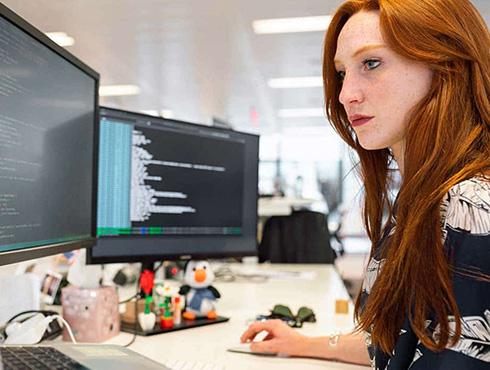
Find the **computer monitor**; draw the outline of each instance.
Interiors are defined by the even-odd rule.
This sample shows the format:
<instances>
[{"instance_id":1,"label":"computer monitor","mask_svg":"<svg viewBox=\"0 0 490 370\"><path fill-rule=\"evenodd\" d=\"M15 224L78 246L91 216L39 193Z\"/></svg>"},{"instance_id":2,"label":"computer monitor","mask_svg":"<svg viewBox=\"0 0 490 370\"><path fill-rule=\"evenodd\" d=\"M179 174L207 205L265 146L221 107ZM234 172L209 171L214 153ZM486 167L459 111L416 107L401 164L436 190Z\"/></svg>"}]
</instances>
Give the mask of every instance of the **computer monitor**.
<instances>
[{"instance_id":1,"label":"computer monitor","mask_svg":"<svg viewBox=\"0 0 490 370\"><path fill-rule=\"evenodd\" d=\"M99 185L98 206L98 238L97 247L88 252L88 263L139 262L150 262L166 260L238 257L257 254L257 193L259 136L252 134L194 124L115 109L100 107Z\"/></svg>"},{"instance_id":2,"label":"computer monitor","mask_svg":"<svg viewBox=\"0 0 490 370\"><path fill-rule=\"evenodd\" d=\"M96 184L98 108L98 74L0 3L0 265L12 263L94 245L96 240Z\"/></svg>"}]
</instances>

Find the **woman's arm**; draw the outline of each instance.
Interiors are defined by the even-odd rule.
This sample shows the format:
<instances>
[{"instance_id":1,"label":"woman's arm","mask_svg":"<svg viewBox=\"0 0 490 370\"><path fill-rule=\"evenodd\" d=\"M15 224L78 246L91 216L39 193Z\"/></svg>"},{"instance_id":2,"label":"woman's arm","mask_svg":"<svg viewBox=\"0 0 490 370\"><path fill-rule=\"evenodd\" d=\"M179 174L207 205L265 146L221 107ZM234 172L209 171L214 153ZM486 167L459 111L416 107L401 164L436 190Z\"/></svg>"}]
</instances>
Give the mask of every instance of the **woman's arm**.
<instances>
[{"instance_id":1,"label":"woman's arm","mask_svg":"<svg viewBox=\"0 0 490 370\"><path fill-rule=\"evenodd\" d=\"M350 334L340 335L336 346L329 345L330 337L309 337L299 333L280 320L270 320L266 321L253 323L241 336L241 343L251 342L250 348L253 352L264 353L273 353L284 354L293 356L321 358L365 365L370 365L370 361L363 334ZM268 333L262 342L253 342L253 340L262 330Z\"/></svg>"},{"instance_id":2,"label":"woman's arm","mask_svg":"<svg viewBox=\"0 0 490 370\"><path fill-rule=\"evenodd\" d=\"M360 333L354 334L345 334L339 335L338 341L336 346L329 345L330 337L306 337L308 343L306 357L319 357L336 360L344 362L354 363L364 365L371 365L371 364L365 341L364 334ZM324 355L322 356L322 351Z\"/></svg>"}]
</instances>

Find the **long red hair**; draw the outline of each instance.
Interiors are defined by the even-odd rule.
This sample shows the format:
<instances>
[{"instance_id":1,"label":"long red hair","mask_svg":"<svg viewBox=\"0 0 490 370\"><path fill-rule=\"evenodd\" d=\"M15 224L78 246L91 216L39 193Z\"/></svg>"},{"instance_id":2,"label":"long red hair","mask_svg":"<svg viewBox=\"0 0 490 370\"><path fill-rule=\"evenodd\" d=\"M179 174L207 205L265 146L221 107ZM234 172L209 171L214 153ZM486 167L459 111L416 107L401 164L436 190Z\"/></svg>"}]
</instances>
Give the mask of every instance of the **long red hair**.
<instances>
[{"instance_id":1,"label":"long red hair","mask_svg":"<svg viewBox=\"0 0 490 370\"><path fill-rule=\"evenodd\" d=\"M381 32L386 43L401 56L424 63L433 70L433 82L429 92L412 111L408 118L403 179L397 199L396 229L383 248L385 262L363 308L359 298L356 303L355 314L360 331L370 329L373 342L389 354L394 348L404 320L407 314L413 330L425 347L440 352L449 344L454 345L461 335L460 315L452 288L452 262L443 249L440 209L443 199L451 187L460 182L490 169L490 36L486 23L469 0L350 0L343 4L334 15L325 37L323 72L327 116L334 128L359 157L359 173L365 189L363 216L366 230L374 248L380 241L384 229L383 210L388 208L391 220L393 206L389 197L390 177L393 159L390 149L366 150L361 147L339 100L341 82L333 63L340 31L351 16L361 11L379 11ZM426 320L430 314L440 326L440 336L435 341L426 327ZM455 315L456 326L454 334L449 329L448 315Z\"/></svg>"}]
</instances>

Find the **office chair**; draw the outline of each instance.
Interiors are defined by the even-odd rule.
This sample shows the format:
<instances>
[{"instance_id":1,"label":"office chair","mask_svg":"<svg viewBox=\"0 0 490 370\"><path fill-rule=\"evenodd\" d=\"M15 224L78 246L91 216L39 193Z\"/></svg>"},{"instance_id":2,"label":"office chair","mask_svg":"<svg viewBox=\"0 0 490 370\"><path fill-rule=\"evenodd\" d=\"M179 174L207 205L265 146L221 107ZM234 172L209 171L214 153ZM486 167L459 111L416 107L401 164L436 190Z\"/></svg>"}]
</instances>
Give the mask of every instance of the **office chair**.
<instances>
[{"instance_id":1,"label":"office chair","mask_svg":"<svg viewBox=\"0 0 490 370\"><path fill-rule=\"evenodd\" d=\"M291 215L285 216L273 216L268 219L264 227L262 239L259 248L259 262L269 261L272 263L325 263L330 264L334 262L336 255L330 244L330 234L328 228L327 219L324 214L317 212L303 210L299 211L293 211Z\"/></svg>"}]
</instances>

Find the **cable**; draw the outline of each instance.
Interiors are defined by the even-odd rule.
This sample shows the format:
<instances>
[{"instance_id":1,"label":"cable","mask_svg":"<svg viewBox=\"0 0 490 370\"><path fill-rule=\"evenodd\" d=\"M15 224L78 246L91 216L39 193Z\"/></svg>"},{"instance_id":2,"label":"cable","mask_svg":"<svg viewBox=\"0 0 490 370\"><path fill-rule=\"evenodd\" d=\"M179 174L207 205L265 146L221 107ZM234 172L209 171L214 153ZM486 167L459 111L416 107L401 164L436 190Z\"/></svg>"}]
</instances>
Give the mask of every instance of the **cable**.
<instances>
[{"instance_id":1,"label":"cable","mask_svg":"<svg viewBox=\"0 0 490 370\"><path fill-rule=\"evenodd\" d=\"M54 320L55 319L60 319L66 328L73 343L73 344L77 344L71 328L67 321L60 315L56 314L57 315L52 315L46 318L49 320L48 323L48 324Z\"/></svg>"},{"instance_id":2,"label":"cable","mask_svg":"<svg viewBox=\"0 0 490 370\"><path fill-rule=\"evenodd\" d=\"M124 346L124 347L128 347L134 343L136 339L137 333L138 312L139 289L140 281L140 277L139 276L136 285L136 294L131 298L136 298L135 300L135 304L134 311L135 309L134 328L133 337L130 342L125 345Z\"/></svg>"},{"instance_id":3,"label":"cable","mask_svg":"<svg viewBox=\"0 0 490 370\"><path fill-rule=\"evenodd\" d=\"M131 301L136 298L137 298L138 295L136 295L138 294L134 295L129 298L124 300L125 301L120 301L119 304L123 304Z\"/></svg>"},{"instance_id":4,"label":"cable","mask_svg":"<svg viewBox=\"0 0 490 370\"><path fill-rule=\"evenodd\" d=\"M164 264L164 262L160 262L160 264L155 268L153 272L156 274L156 273Z\"/></svg>"},{"instance_id":5,"label":"cable","mask_svg":"<svg viewBox=\"0 0 490 370\"><path fill-rule=\"evenodd\" d=\"M132 296L131 297L119 302L119 304L123 304L129 302L134 299L137 298L138 298L138 293ZM156 274L156 273L159 269L163 267L164 263L163 262L159 262L161 263L155 268L153 272ZM139 278L137 284L138 286L139 284Z\"/></svg>"},{"instance_id":6,"label":"cable","mask_svg":"<svg viewBox=\"0 0 490 370\"><path fill-rule=\"evenodd\" d=\"M46 316L49 315L55 315L58 313L54 311L44 310L28 310L19 313L10 318L6 323L7 324L11 323L12 321L21 316L27 314L33 313L33 314L37 313L41 313Z\"/></svg>"},{"instance_id":7,"label":"cable","mask_svg":"<svg viewBox=\"0 0 490 370\"><path fill-rule=\"evenodd\" d=\"M232 282L236 280L237 276L237 274L229 267L229 266L225 265L221 266L214 271L215 279L225 282Z\"/></svg>"},{"instance_id":8,"label":"cable","mask_svg":"<svg viewBox=\"0 0 490 370\"><path fill-rule=\"evenodd\" d=\"M257 275L249 275L241 273L232 269L230 265L223 265L214 270L215 278L220 281L225 282L233 282L239 279L243 281L243 280L248 281L254 283L263 283L268 281L270 279L266 276L261 276L259 272Z\"/></svg>"},{"instance_id":9,"label":"cable","mask_svg":"<svg viewBox=\"0 0 490 370\"><path fill-rule=\"evenodd\" d=\"M136 294L132 297L129 299L122 302L120 303L125 303L130 301L132 299L137 298L135 299L135 303L134 312L135 310L134 326L133 337L130 342L125 345L124 346L124 347L128 347L134 343L136 339L137 335L138 323L138 301L140 297L139 290L140 292L140 282L141 274L140 274L137 280L136 285ZM162 261L154 270L153 272L156 273L164 264Z\"/></svg>"}]
</instances>

